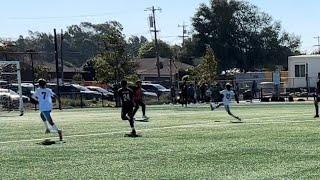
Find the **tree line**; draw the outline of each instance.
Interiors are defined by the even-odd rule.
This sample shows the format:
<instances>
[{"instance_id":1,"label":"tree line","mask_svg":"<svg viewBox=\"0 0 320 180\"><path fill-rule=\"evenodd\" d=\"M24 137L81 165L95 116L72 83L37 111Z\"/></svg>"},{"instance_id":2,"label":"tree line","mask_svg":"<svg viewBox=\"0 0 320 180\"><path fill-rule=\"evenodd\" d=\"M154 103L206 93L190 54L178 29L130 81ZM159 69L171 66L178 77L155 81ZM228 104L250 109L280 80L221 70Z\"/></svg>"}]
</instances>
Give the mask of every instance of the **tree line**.
<instances>
[{"instance_id":1,"label":"tree line","mask_svg":"<svg viewBox=\"0 0 320 180\"><path fill-rule=\"evenodd\" d=\"M299 49L301 43L300 37L289 33L282 29L280 22L273 20L271 16L259 10L259 8L245 1L231 0L210 0L209 5L201 4L192 18L193 33L190 38L186 39L184 45L171 45L163 41L159 40L160 54L161 57L170 58L192 65L197 65L193 59L203 59L202 63L194 70L199 77L205 77L212 79L214 74L226 69L237 68L247 71L265 68L272 68L276 65L280 65L287 66L287 56L300 54ZM63 33L63 38L62 45L64 61L67 66L82 67L93 74L97 80L108 82L134 75L134 64L131 59L140 58L151 58L155 57L155 46L153 41L150 41L145 37L132 36L127 38L123 33L123 27L119 22L113 21L109 21L104 23L96 24L88 22L83 22L78 25L71 25ZM29 31L29 35L25 37L21 36L14 42L15 46L10 50L15 51L26 51L30 49L43 52L52 53L54 48L53 39L53 35L49 33L35 32ZM44 55L42 60L51 62L53 57Z\"/></svg>"}]
</instances>

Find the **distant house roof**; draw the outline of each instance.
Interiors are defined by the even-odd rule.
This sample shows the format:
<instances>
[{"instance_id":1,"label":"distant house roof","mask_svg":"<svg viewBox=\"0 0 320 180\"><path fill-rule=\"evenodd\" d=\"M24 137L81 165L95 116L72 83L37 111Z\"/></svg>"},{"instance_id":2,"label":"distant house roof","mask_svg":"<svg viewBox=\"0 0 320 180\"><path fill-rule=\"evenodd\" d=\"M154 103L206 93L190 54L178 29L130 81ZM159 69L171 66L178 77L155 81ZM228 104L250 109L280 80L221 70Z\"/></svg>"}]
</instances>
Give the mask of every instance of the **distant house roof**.
<instances>
[{"instance_id":1,"label":"distant house roof","mask_svg":"<svg viewBox=\"0 0 320 180\"><path fill-rule=\"evenodd\" d=\"M41 65L46 66L48 69L49 67L49 72L56 72L56 65L54 63L46 62L42 62ZM74 67L70 67L64 66L63 69L64 72L83 72L82 68Z\"/></svg>"},{"instance_id":2,"label":"distant house roof","mask_svg":"<svg viewBox=\"0 0 320 180\"><path fill-rule=\"evenodd\" d=\"M27 68L31 68L31 64L32 64L30 57L28 56L23 52L15 52L15 54L10 54L10 56L9 61L14 59L15 60L20 60L20 63L22 68L26 67ZM41 66L43 66L49 68L49 72L55 72L56 70L56 65L54 61L48 62L44 60L41 58L35 58L33 59L34 67ZM82 67L69 67L64 65L64 72L68 72L72 73L77 72L84 72L82 69ZM5 60L5 56L0 56L0 60L4 61ZM59 65L60 67L60 62Z\"/></svg>"},{"instance_id":3,"label":"distant house roof","mask_svg":"<svg viewBox=\"0 0 320 180\"><path fill-rule=\"evenodd\" d=\"M155 58L145 58L143 59L137 59L135 60L137 67L137 74L142 75L157 75L157 69L156 65L157 59ZM160 63L161 63L163 68L160 69L160 75L163 76L170 76L170 59L166 58L160 58ZM194 68L193 66L183 63L177 61L173 61L172 64L172 72L173 74L178 72L180 70L185 70Z\"/></svg>"},{"instance_id":4,"label":"distant house roof","mask_svg":"<svg viewBox=\"0 0 320 180\"><path fill-rule=\"evenodd\" d=\"M296 56L289 56L289 59L294 58L320 58L320 55L300 55Z\"/></svg>"},{"instance_id":5,"label":"distant house roof","mask_svg":"<svg viewBox=\"0 0 320 180\"><path fill-rule=\"evenodd\" d=\"M54 62L50 62L44 61L35 60L34 63L34 67L41 66L47 67L49 70L49 72L56 72L56 64ZM72 72L72 73L75 72L83 72L82 68L74 67L68 67L64 65L64 69L63 69L65 73ZM24 63L25 63L29 66L31 66L31 61L24 61Z\"/></svg>"}]
</instances>

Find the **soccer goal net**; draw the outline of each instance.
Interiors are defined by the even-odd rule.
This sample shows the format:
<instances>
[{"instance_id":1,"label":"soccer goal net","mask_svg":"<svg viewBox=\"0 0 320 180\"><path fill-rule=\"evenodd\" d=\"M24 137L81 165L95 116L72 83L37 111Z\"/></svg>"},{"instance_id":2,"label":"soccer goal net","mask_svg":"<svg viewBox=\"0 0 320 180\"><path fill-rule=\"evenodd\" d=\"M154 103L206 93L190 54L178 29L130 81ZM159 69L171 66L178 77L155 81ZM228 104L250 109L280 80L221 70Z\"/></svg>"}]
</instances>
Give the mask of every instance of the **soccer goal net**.
<instances>
[{"instance_id":1,"label":"soccer goal net","mask_svg":"<svg viewBox=\"0 0 320 180\"><path fill-rule=\"evenodd\" d=\"M0 61L0 115L4 112L9 112L16 111L20 113L20 115L23 115L24 111L23 99L21 83L20 65L19 61Z\"/></svg>"}]
</instances>

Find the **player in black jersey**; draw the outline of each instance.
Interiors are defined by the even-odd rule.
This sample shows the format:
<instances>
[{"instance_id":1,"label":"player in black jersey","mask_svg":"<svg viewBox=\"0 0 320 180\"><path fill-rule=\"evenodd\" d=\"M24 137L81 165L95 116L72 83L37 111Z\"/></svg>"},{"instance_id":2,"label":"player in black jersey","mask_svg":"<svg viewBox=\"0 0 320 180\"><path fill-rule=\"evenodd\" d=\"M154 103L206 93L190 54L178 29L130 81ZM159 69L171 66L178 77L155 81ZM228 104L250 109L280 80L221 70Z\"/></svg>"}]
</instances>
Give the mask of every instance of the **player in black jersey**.
<instances>
[{"instance_id":1,"label":"player in black jersey","mask_svg":"<svg viewBox=\"0 0 320 180\"><path fill-rule=\"evenodd\" d=\"M314 102L316 113L317 114L313 117L318 118L319 118L319 108L318 104L320 101L320 78L317 83L316 93L315 94L314 98Z\"/></svg>"},{"instance_id":2,"label":"player in black jersey","mask_svg":"<svg viewBox=\"0 0 320 180\"><path fill-rule=\"evenodd\" d=\"M121 115L122 120L128 120L132 129L131 133L127 135L131 136L136 137L137 135L134 124L133 110L134 106L133 97L133 91L127 87L127 81L123 80L122 79L121 85L122 89L121 87L118 91L118 93L121 99L122 104L122 108Z\"/></svg>"}]
</instances>

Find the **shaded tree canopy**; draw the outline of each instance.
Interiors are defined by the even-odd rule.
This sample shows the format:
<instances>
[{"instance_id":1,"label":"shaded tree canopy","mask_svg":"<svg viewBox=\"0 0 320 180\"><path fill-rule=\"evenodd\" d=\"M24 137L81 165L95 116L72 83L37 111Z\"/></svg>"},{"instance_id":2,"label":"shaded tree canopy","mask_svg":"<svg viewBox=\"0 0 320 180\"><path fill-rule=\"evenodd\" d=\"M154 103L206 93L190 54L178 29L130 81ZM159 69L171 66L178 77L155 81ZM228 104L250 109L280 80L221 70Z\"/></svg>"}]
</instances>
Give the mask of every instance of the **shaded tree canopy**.
<instances>
[{"instance_id":1,"label":"shaded tree canopy","mask_svg":"<svg viewBox=\"0 0 320 180\"><path fill-rule=\"evenodd\" d=\"M220 69L227 69L237 67L246 70L252 70L255 68L262 68L266 66L271 68L275 65L287 65L287 57L295 53L298 49L300 45L300 38L296 36L283 31L279 22L274 22L269 15L261 11L255 6L248 2L235 0L211 0L209 5L202 4L192 19L195 32L193 39L198 41L196 46L202 48L199 52L204 52L205 48L205 44L209 44L213 49L217 58L220 60Z\"/></svg>"},{"instance_id":2,"label":"shaded tree canopy","mask_svg":"<svg viewBox=\"0 0 320 180\"><path fill-rule=\"evenodd\" d=\"M139 51L141 47L147 43L148 43L148 41L146 37L142 36L138 37L139 36L130 36L128 40L126 49L128 53L131 58L138 58L139 56Z\"/></svg>"},{"instance_id":3,"label":"shaded tree canopy","mask_svg":"<svg viewBox=\"0 0 320 180\"><path fill-rule=\"evenodd\" d=\"M218 73L217 71L218 69L218 60L215 58L214 53L211 47L207 46L205 56L203 57L204 61L198 66L194 69L194 74L201 84L202 83L208 83L213 84Z\"/></svg>"},{"instance_id":4,"label":"shaded tree canopy","mask_svg":"<svg viewBox=\"0 0 320 180\"><path fill-rule=\"evenodd\" d=\"M139 51L139 57L142 58L154 58L156 57L156 53L155 42L153 41L148 43L147 43L142 46ZM160 57L167 58L171 58L173 56L173 52L170 46L170 45L165 42L161 40L158 40L159 48L159 53Z\"/></svg>"},{"instance_id":5,"label":"shaded tree canopy","mask_svg":"<svg viewBox=\"0 0 320 180\"><path fill-rule=\"evenodd\" d=\"M85 63L88 60L93 58L104 50L104 45L101 36L112 32L112 26L116 25L120 27L122 32L122 27L120 23L115 21L112 21L104 23L99 24L95 24L88 22L83 22L78 25L72 25L66 28L68 29L63 33L63 56L64 60L67 64L72 65L79 67ZM15 44L14 51L19 51L24 52L28 50L28 49L32 49L36 51L40 51L44 53L39 59L49 62L53 61L53 56L52 54L54 50L53 37L52 33L45 33L29 31L29 35L25 37L21 36L14 42ZM125 44L126 48L125 49L127 55L133 58L138 56L139 50L141 46L147 42L147 39L143 36L139 37L135 36L131 36ZM60 35L58 31L58 40L60 40ZM52 55L46 55L46 53L50 54ZM58 43L60 48L60 41L59 43Z\"/></svg>"},{"instance_id":6,"label":"shaded tree canopy","mask_svg":"<svg viewBox=\"0 0 320 180\"><path fill-rule=\"evenodd\" d=\"M126 43L124 34L122 32L123 28L119 23L112 21L113 22L106 23L102 25L98 25L88 24L88 27L91 27L97 29L98 34L95 35L99 43L99 49L101 52L93 58L96 79L101 82L118 82L122 79L135 73L134 63L131 60L126 51ZM91 63L87 63L89 68Z\"/></svg>"},{"instance_id":7,"label":"shaded tree canopy","mask_svg":"<svg viewBox=\"0 0 320 180\"><path fill-rule=\"evenodd\" d=\"M206 51L206 44L202 43L201 43L200 39L195 37L192 37L185 40L183 47L181 47L179 52L177 54L177 59L182 62L187 64L194 65L195 65L193 60L196 58L202 57L205 53Z\"/></svg>"}]
</instances>

